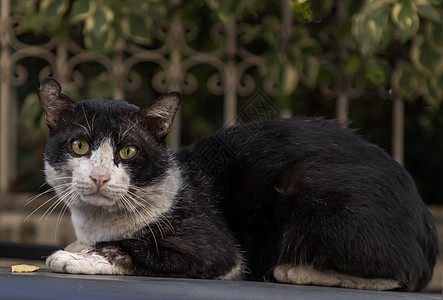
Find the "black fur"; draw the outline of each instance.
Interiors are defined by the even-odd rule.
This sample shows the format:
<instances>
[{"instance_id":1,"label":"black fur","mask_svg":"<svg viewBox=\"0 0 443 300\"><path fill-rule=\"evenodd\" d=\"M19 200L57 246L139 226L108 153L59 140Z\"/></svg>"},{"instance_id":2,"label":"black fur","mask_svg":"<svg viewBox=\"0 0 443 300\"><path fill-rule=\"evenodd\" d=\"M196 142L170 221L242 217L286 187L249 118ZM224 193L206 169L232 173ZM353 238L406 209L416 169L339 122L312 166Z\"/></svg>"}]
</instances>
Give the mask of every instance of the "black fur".
<instances>
[{"instance_id":1,"label":"black fur","mask_svg":"<svg viewBox=\"0 0 443 300\"><path fill-rule=\"evenodd\" d=\"M209 175L214 189L220 196L219 209L245 251L251 278L269 278L273 267L282 263L301 264L313 264L316 269L331 270L368 278L391 278L399 280L406 289L418 290L426 286L431 277L437 253L437 242L435 226L408 173L381 149L331 120L292 118L261 122L243 127L226 128L214 136L202 140L178 153L177 158L188 167L187 172ZM203 149L214 141L219 144L217 155L225 158L225 163L210 174L204 170L214 170L214 161L206 161Z\"/></svg>"},{"instance_id":2,"label":"black fur","mask_svg":"<svg viewBox=\"0 0 443 300\"><path fill-rule=\"evenodd\" d=\"M127 164L134 185L143 186L161 180L173 163L180 166L184 186L175 198L173 208L157 222L163 226L151 226L134 233L132 239L98 242L92 249L132 274L208 278L222 277L243 259L246 265L245 279L272 280L272 269L279 264L310 264L320 270L330 270L366 278L384 278L398 280L405 290L414 291L424 288L430 280L438 251L435 225L406 170L379 148L334 121L320 119L296 118L274 120L227 128L172 155L163 142L172 119L165 123L149 115L149 111L121 101L89 100L77 103L74 110L71 103L52 117L51 105L44 102L54 100L41 92L39 95L51 130L44 158L51 166L61 166L69 155L68 144L73 138L84 137L94 146L102 137L112 137L116 144L136 144L141 150L134 158L126 162L116 159L115 164ZM60 94L60 90L51 82L44 92ZM126 140L119 140L119 131L130 127ZM92 136L81 131L94 123ZM176 107L170 106L171 115L175 114ZM69 101L60 96L57 101ZM73 122L82 126L70 126Z\"/></svg>"}]
</instances>

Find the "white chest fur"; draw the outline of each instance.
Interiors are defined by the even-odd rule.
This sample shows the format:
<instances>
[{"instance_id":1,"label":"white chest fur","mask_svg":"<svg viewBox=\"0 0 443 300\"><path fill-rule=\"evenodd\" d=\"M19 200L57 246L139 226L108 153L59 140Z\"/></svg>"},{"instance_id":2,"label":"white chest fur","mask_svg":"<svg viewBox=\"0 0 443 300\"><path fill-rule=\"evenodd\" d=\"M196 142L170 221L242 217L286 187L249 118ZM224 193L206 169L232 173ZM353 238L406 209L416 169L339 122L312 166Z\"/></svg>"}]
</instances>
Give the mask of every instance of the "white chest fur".
<instances>
[{"instance_id":1,"label":"white chest fur","mask_svg":"<svg viewBox=\"0 0 443 300\"><path fill-rule=\"evenodd\" d=\"M146 187L135 190L136 196L126 201L132 200L135 202L131 204L131 209L121 210L117 208L115 211L108 207L96 207L89 205L79 207L75 206L71 207L71 212L72 222L79 242L86 245L90 245L99 241L107 241L124 239L130 237L137 231L149 224L157 222L162 216L172 208L175 196L181 187L181 178L178 168L173 168L168 170L166 176L160 181Z\"/></svg>"},{"instance_id":2,"label":"white chest fur","mask_svg":"<svg viewBox=\"0 0 443 300\"><path fill-rule=\"evenodd\" d=\"M85 245L91 245L99 241L107 241L123 239L130 237L133 233L148 223L148 220L143 220L141 216L135 217L121 213L110 213L99 207L93 207L89 206L84 208L71 207L71 216L76 235L79 242Z\"/></svg>"}]
</instances>

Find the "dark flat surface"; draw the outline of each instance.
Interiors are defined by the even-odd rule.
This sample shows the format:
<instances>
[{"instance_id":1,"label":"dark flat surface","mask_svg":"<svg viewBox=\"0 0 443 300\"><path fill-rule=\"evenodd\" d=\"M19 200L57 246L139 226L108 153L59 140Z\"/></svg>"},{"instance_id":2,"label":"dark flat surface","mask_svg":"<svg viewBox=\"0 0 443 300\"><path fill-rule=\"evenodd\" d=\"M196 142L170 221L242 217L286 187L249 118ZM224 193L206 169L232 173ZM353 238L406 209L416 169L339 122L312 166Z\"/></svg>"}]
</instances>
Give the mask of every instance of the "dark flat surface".
<instances>
[{"instance_id":1,"label":"dark flat surface","mask_svg":"<svg viewBox=\"0 0 443 300\"><path fill-rule=\"evenodd\" d=\"M57 250L62 249L62 247L44 245L40 245L19 243L14 243L0 242L0 258L10 258L30 260L40 260L45 257L46 257Z\"/></svg>"},{"instance_id":2,"label":"dark flat surface","mask_svg":"<svg viewBox=\"0 0 443 300\"><path fill-rule=\"evenodd\" d=\"M126 276L80 275L57 274L44 270L34 273L11 273L9 268L0 266L0 299L27 299L38 300L43 299L47 300L54 299L128 299L203 299L207 300L214 299L337 299L357 299L361 300L368 299L443 299L441 295L435 294L364 291L345 289L289 285L270 283L236 281L204 280Z\"/></svg>"}]
</instances>

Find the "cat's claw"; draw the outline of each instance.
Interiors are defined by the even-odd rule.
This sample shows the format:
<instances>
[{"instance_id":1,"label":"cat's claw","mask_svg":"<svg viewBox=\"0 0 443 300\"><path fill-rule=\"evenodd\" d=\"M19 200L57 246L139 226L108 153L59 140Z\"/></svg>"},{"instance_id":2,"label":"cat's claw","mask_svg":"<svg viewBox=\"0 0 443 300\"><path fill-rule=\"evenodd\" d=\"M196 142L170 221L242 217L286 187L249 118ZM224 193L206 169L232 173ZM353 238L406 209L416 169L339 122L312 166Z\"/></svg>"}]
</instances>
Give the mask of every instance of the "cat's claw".
<instances>
[{"instance_id":1,"label":"cat's claw","mask_svg":"<svg viewBox=\"0 0 443 300\"><path fill-rule=\"evenodd\" d=\"M62 273L81 274L123 274L121 269L108 262L108 260L102 256L92 251L83 251L80 253L75 253L62 250L59 250L47 258L46 263L47 267L54 272Z\"/></svg>"}]
</instances>

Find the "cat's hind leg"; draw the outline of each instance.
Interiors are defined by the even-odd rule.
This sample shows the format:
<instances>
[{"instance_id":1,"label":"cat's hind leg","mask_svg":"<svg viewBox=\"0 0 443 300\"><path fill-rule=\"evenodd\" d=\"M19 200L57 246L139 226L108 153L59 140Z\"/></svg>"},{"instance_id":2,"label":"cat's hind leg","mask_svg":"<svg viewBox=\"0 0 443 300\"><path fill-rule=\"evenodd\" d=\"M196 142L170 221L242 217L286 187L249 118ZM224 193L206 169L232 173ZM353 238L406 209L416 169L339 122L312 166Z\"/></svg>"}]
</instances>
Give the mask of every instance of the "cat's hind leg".
<instances>
[{"instance_id":1,"label":"cat's hind leg","mask_svg":"<svg viewBox=\"0 0 443 300\"><path fill-rule=\"evenodd\" d=\"M276 267L273 274L276 281L283 283L287 283L303 285L314 285L358 289L373 290L391 290L402 287L398 281L390 279L374 278L363 278L336 272L329 270L322 271L316 270L311 266L301 265L293 266L288 264L284 264Z\"/></svg>"}]
</instances>

